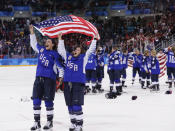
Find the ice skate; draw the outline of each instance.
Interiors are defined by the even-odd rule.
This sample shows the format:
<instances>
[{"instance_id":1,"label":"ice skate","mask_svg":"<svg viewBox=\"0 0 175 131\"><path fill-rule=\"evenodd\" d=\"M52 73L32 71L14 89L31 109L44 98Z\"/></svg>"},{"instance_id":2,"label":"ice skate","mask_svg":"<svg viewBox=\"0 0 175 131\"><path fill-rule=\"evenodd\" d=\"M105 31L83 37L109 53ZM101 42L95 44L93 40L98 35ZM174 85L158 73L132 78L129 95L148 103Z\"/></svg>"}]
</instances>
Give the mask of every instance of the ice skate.
<instances>
[{"instance_id":1,"label":"ice skate","mask_svg":"<svg viewBox=\"0 0 175 131\"><path fill-rule=\"evenodd\" d=\"M172 82L169 82L169 88L172 88Z\"/></svg>"},{"instance_id":2,"label":"ice skate","mask_svg":"<svg viewBox=\"0 0 175 131\"><path fill-rule=\"evenodd\" d=\"M90 93L91 89L88 87L86 87L84 91L84 94L86 94Z\"/></svg>"},{"instance_id":3,"label":"ice skate","mask_svg":"<svg viewBox=\"0 0 175 131\"><path fill-rule=\"evenodd\" d=\"M98 92L97 91L94 87L92 90L92 94L93 92L94 94Z\"/></svg>"},{"instance_id":4,"label":"ice skate","mask_svg":"<svg viewBox=\"0 0 175 131\"><path fill-rule=\"evenodd\" d=\"M31 131L40 131L41 127L39 120L38 122L35 121L33 126L31 127Z\"/></svg>"},{"instance_id":5,"label":"ice skate","mask_svg":"<svg viewBox=\"0 0 175 131\"><path fill-rule=\"evenodd\" d=\"M101 89L101 85L99 85L97 84L95 88L96 88L96 89L99 93L103 93L104 91L104 89Z\"/></svg>"},{"instance_id":6,"label":"ice skate","mask_svg":"<svg viewBox=\"0 0 175 131\"><path fill-rule=\"evenodd\" d=\"M76 125L75 124L71 124L70 129L69 127L69 131L75 131Z\"/></svg>"},{"instance_id":7,"label":"ice skate","mask_svg":"<svg viewBox=\"0 0 175 131\"><path fill-rule=\"evenodd\" d=\"M73 131L83 131L82 126L76 126L75 130Z\"/></svg>"},{"instance_id":8,"label":"ice skate","mask_svg":"<svg viewBox=\"0 0 175 131\"><path fill-rule=\"evenodd\" d=\"M53 128L53 122L51 121L47 121L46 125L42 128L45 130L51 130L49 129Z\"/></svg>"},{"instance_id":9,"label":"ice skate","mask_svg":"<svg viewBox=\"0 0 175 131\"><path fill-rule=\"evenodd\" d=\"M102 88L98 89L99 94L100 93L103 93L104 91L104 89L100 89Z\"/></svg>"},{"instance_id":10,"label":"ice skate","mask_svg":"<svg viewBox=\"0 0 175 131\"><path fill-rule=\"evenodd\" d=\"M146 87L144 86L140 87L143 89L146 89Z\"/></svg>"}]
</instances>

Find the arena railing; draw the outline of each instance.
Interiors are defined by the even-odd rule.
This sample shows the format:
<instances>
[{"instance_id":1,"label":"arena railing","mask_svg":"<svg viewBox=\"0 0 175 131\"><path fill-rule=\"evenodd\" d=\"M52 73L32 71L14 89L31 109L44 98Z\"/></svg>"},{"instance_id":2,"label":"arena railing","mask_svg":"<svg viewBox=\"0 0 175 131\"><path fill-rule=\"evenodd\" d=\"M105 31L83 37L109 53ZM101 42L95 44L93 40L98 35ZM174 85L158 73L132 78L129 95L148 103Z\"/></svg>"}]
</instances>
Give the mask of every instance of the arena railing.
<instances>
[{"instance_id":1,"label":"arena railing","mask_svg":"<svg viewBox=\"0 0 175 131\"><path fill-rule=\"evenodd\" d=\"M164 39L159 42L160 43L156 45L155 48L158 52L159 51L170 46L175 45L175 34L174 34L170 36L166 36L168 37Z\"/></svg>"}]
</instances>

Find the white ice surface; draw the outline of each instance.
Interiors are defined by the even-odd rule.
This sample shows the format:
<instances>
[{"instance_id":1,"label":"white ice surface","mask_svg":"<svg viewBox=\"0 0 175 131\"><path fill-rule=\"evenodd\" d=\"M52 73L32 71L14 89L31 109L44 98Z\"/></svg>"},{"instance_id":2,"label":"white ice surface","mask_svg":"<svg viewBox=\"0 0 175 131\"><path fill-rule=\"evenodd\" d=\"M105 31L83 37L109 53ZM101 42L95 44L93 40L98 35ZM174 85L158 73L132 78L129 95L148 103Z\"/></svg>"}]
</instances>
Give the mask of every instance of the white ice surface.
<instances>
[{"instance_id":1,"label":"white ice surface","mask_svg":"<svg viewBox=\"0 0 175 131\"><path fill-rule=\"evenodd\" d=\"M166 83L165 85L166 77L160 79L160 85L161 91L158 93L152 93L148 90L142 90L137 79L134 86L131 85L131 75L132 71L130 68L126 71L128 72L127 83L128 87L124 89L127 93L124 94L116 99L111 100L104 97L104 94L90 95L85 96L85 105L83 106L84 114L84 131L175 131L175 99L174 88L173 90L173 94L169 95L164 94L167 89L168 89ZM32 67L1 67L0 70L0 131L29 131L33 123L33 109L32 102L30 99L32 92L33 83L35 78L36 67L34 66ZM53 131L68 131L69 124L69 118L67 108L65 105L64 97L62 93L57 93L55 99L55 109L54 126ZM41 121L42 127L46 121L46 113L44 103L42 103L42 108ZM105 78L103 81L103 87L105 90L109 90L109 81L108 76L105 72ZM134 101L130 100L133 95L137 95L138 99Z\"/></svg>"}]
</instances>

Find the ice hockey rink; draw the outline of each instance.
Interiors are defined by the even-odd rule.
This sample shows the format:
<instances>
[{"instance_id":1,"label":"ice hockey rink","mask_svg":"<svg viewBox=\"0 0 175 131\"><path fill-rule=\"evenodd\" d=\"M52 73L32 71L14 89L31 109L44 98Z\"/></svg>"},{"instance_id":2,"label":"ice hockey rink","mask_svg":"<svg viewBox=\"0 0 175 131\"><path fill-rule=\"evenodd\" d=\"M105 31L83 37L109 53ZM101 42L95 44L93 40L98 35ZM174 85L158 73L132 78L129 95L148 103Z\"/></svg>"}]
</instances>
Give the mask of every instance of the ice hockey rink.
<instances>
[{"instance_id":1,"label":"ice hockey rink","mask_svg":"<svg viewBox=\"0 0 175 131\"><path fill-rule=\"evenodd\" d=\"M161 91L158 93L152 93L147 89L145 90L141 89L137 79L134 86L131 85L131 75L132 71L130 67L127 71L128 72L127 83L128 87L123 90L127 92L115 99L106 99L104 94L90 95L85 96L85 105L83 106L84 114L84 131L175 131L175 98L174 89L172 95L165 95L168 85L165 84L166 76L160 79L160 87ZM33 109L32 102L30 99L32 92L33 83L35 78L36 66L22 66L18 67L1 67L0 70L0 131L29 131L31 126L33 125ZM54 126L53 131L68 131L69 125L69 118L67 109L65 105L63 93L58 92L60 93L56 93L55 102L55 109ZM42 107L41 122L42 126L46 123L46 113L44 103L42 103ZM105 71L105 78L103 81L103 87L105 90L109 90L109 81L108 76ZM136 101L131 100L132 95L137 95L138 97Z\"/></svg>"}]
</instances>

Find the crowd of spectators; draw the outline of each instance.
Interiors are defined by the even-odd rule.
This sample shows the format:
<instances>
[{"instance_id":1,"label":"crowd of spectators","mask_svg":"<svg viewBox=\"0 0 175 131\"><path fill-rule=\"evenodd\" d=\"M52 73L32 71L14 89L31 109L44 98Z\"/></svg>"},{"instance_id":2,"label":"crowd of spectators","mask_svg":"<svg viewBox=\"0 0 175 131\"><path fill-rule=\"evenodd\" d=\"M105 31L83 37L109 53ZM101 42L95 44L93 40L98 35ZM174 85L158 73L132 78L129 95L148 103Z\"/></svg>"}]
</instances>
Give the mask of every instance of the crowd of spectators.
<instances>
[{"instance_id":1,"label":"crowd of spectators","mask_svg":"<svg viewBox=\"0 0 175 131\"><path fill-rule=\"evenodd\" d=\"M13 6L26 6L33 2L34 1L36 0L0 0L0 11L6 11L11 12L13 10Z\"/></svg>"},{"instance_id":2,"label":"crowd of spectators","mask_svg":"<svg viewBox=\"0 0 175 131\"><path fill-rule=\"evenodd\" d=\"M143 51L146 48L153 48L160 44L161 42L169 39L169 37L175 34L175 14L169 12L169 13L162 15L158 15L155 17L146 17L140 18L142 17L134 18L136 17L130 18L120 18L120 17L109 19L104 20L100 20L97 18L91 19L90 22L94 24L97 28L102 39L97 43L100 45L105 46L108 51L111 47L111 46L115 44L122 48L126 48L130 51L133 51L134 48L138 48ZM28 57L30 54L30 57L36 57L30 46L29 39L29 35L28 26L32 20L23 18L23 19L17 18L19 19L9 20L10 21L4 20L0 20L0 54L4 56L4 55L8 55L13 58L18 56L24 57ZM84 46L88 41L90 41L90 38L83 35L77 34L71 34L64 37L67 47L71 47L78 43L83 43Z\"/></svg>"},{"instance_id":3,"label":"crowd of spectators","mask_svg":"<svg viewBox=\"0 0 175 131\"><path fill-rule=\"evenodd\" d=\"M175 19L175 14L168 9L168 7L174 5L175 2L172 0L160 0L160 4L166 4L166 11L159 15L150 17L119 17L107 18L102 20L97 17L99 16L93 16L90 22L94 24L97 28L99 32L101 38L98 42L99 45L106 47L107 51L110 51L111 46L115 44L122 48L126 48L131 52L134 48L138 48L143 51L146 48L153 48L158 46L161 42L169 39L169 37L175 34L175 25L174 27ZM10 20L0 20L0 53L1 57L8 56L12 58L17 57L34 57L37 55L33 51L30 46L29 39L29 33L28 28L29 24L34 22L28 18L15 18ZM78 43L83 43L85 46L90 40L90 38L84 35L76 34L65 35L64 37L67 48L71 51L72 48L68 48ZM54 1L50 0L13 0L18 1L15 5L25 5L30 4L34 6L38 3L43 9L47 6L48 12L54 4ZM55 5L59 7L57 9L61 8L70 9L80 8L80 6L75 1L75 4L70 4L70 8L66 3L70 3L62 0ZM100 1L100 0L91 1L90 5L92 8L99 7L108 6L108 2L104 0ZM4 5L12 5L11 0L2 0L0 4L1 6ZM47 18L47 16L37 20L35 20L36 23L43 20ZM126 0L126 4L131 5L133 0ZM80 0L78 1L82 4L85 1Z\"/></svg>"},{"instance_id":4,"label":"crowd of spectators","mask_svg":"<svg viewBox=\"0 0 175 131\"><path fill-rule=\"evenodd\" d=\"M1 0L0 3L0 11L9 11L9 12L13 11L13 6L30 6L32 7L32 11L41 12L59 12L61 10L73 10L78 9L80 10L84 8L85 2L87 2L87 0L75 0L77 1L71 0L66 1L64 0L58 0L60 1L56 0Z\"/></svg>"},{"instance_id":5,"label":"crowd of spectators","mask_svg":"<svg viewBox=\"0 0 175 131\"><path fill-rule=\"evenodd\" d=\"M80 10L84 8L85 1L81 0L75 0L77 1L71 0L67 1L63 0L55 1L57 0L32 0L32 2L30 4L33 10L33 11L48 12L60 12L61 10L65 10L72 11L78 9ZM37 5L39 6L36 6Z\"/></svg>"},{"instance_id":6,"label":"crowd of spectators","mask_svg":"<svg viewBox=\"0 0 175 131\"><path fill-rule=\"evenodd\" d=\"M13 58L14 57L27 57L32 54L32 51L30 47L29 40L29 34L28 25L30 24L30 20L29 19L21 18L17 18L19 19L7 20L0 20L0 53L2 58L4 55L8 55L8 56Z\"/></svg>"},{"instance_id":7,"label":"crowd of spectators","mask_svg":"<svg viewBox=\"0 0 175 131\"><path fill-rule=\"evenodd\" d=\"M100 43L108 47L113 46L111 45L116 44L122 48L126 48L130 51L137 47L138 48L142 48L139 50L143 50L147 48L153 48L159 45L163 41L168 40L170 36L172 36L175 32L175 24L174 26L175 20L175 14L169 12L169 13L162 15L158 15L154 17L142 17L144 18L139 17L136 19L135 17L131 18L115 18L103 21L101 20L91 20L91 22L95 24L99 31L101 35L101 39Z\"/></svg>"},{"instance_id":8,"label":"crowd of spectators","mask_svg":"<svg viewBox=\"0 0 175 131\"><path fill-rule=\"evenodd\" d=\"M154 2L152 1L148 1L138 2L134 2L134 0L126 0L125 2L128 7L129 10L140 9L152 9L154 4Z\"/></svg>"}]
</instances>

